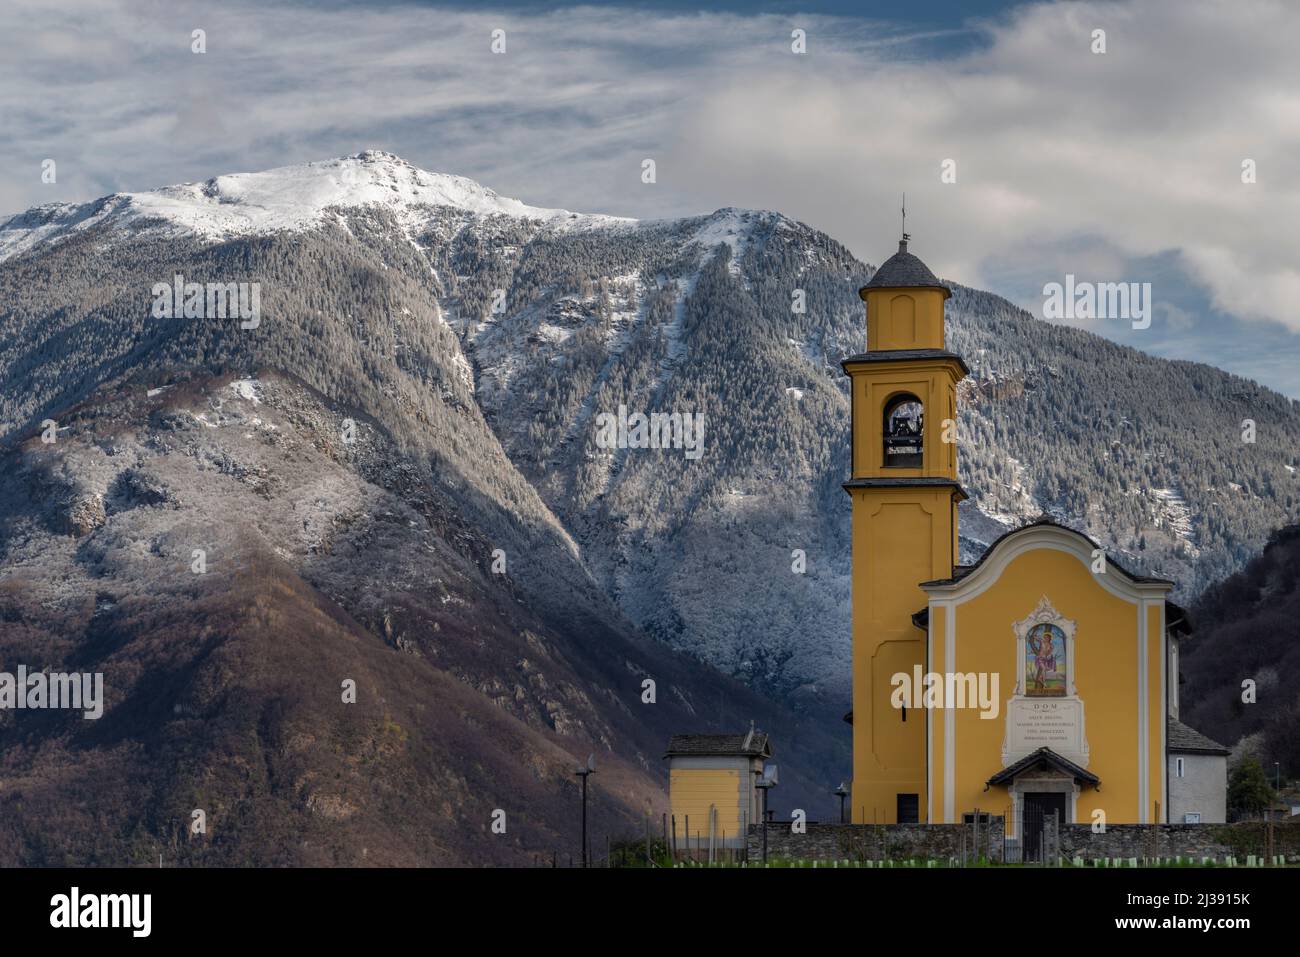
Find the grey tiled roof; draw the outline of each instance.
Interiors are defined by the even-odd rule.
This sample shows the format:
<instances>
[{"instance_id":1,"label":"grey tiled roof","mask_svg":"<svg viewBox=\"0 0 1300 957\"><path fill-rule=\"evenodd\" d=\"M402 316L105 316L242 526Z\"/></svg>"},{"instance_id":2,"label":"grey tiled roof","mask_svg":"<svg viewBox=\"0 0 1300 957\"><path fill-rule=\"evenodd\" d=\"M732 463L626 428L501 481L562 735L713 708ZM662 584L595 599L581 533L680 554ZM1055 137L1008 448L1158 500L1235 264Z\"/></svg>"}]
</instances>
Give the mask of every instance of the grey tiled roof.
<instances>
[{"instance_id":1,"label":"grey tiled roof","mask_svg":"<svg viewBox=\"0 0 1300 957\"><path fill-rule=\"evenodd\" d=\"M940 477L902 477L898 478L882 477L862 477L848 479L840 485L847 493L852 494L852 489L881 488L885 489L945 487L953 489L959 501L964 501L969 497L957 481Z\"/></svg>"},{"instance_id":2,"label":"grey tiled roof","mask_svg":"<svg viewBox=\"0 0 1300 957\"><path fill-rule=\"evenodd\" d=\"M847 365L852 364L873 362L884 363L922 359L954 359L966 375L971 371L962 357L948 351L939 349L905 349L903 350L878 350L849 356L842 360L841 366L848 375Z\"/></svg>"},{"instance_id":3,"label":"grey tiled roof","mask_svg":"<svg viewBox=\"0 0 1300 957\"><path fill-rule=\"evenodd\" d=\"M1167 734L1167 746L1169 751L1195 752L1226 755L1230 753L1228 749L1190 727L1171 717L1168 721Z\"/></svg>"},{"instance_id":4,"label":"grey tiled roof","mask_svg":"<svg viewBox=\"0 0 1300 957\"><path fill-rule=\"evenodd\" d=\"M906 240L901 240L899 246L899 251L882 264L863 289L902 287L935 287L944 288L942 284L919 258L908 252Z\"/></svg>"},{"instance_id":5,"label":"grey tiled roof","mask_svg":"<svg viewBox=\"0 0 1300 957\"><path fill-rule=\"evenodd\" d=\"M674 735L670 739L666 755L747 755L767 757L772 753L768 734L760 731L754 731L749 733L729 734L690 734Z\"/></svg>"},{"instance_id":6,"label":"grey tiled roof","mask_svg":"<svg viewBox=\"0 0 1300 957\"><path fill-rule=\"evenodd\" d=\"M1011 783L1020 773L1039 767L1047 767L1064 773L1074 778L1076 782L1097 787L1100 783L1100 778L1047 747L1041 747L995 774L988 780L987 785L1005 785Z\"/></svg>"}]
</instances>

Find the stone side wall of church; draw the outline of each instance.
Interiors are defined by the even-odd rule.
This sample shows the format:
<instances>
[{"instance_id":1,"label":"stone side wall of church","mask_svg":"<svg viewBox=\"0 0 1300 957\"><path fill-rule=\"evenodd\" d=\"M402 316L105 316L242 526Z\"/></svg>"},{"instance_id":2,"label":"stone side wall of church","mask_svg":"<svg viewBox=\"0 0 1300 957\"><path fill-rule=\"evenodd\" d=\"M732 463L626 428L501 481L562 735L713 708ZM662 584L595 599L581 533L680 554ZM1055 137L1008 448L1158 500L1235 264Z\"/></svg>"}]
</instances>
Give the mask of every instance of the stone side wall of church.
<instances>
[{"instance_id":1,"label":"stone side wall of church","mask_svg":"<svg viewBox=\"0 0 1300 957\"><path fill-rule=\"evenodd\" d=\"M794 834L788 821L768 825L768 859L812 860L897 861L916 858L972 862L976 843L973 825L916 824L890 825L807 824L806 833ZM1103 833L1094 833L1090 825L1066 825L1060 828L1059 851L1065 863L1077 857L1089 861L1105 859L1208 858L1223 864L1230 857L1243 864L1249 855L1264 855L1266 826L1258 822L1227 825L1215 824L1109 825ZM1020 859L1013 842L1001 840L1003 819L999 816L979 827L979 856L994 861ZM1273 829L1274 853L1285 855L1291 861L1300 863L1300 823L1278 825ZM746 848L752 861L762 858L762 831L756 826L750 826Z\"/></svg>"},{"instance_id":2,"label":"stone side wall of church","mask_svg":"<svg viewBox=\"0 0 1300 957\"><path fill-rule=\"evenodd\" d=\"M1231 856L1241 863L1250 855L1263 856L1267 849L1267 827L1259 822L1243 822L1229 825L1220 824L1108 825L1104 833L1093 833L1090 825L1065 825L1060 830L1060 855L1068 860L1077 856L1087 860L1106 858L1128 859L1190 857L1198 860L1208 857L1221 864ZM1300 854L1300 825L1283 824L1273 827L1273 852L1295 860Z\"/></svg>"},{"instance_id":3,"label":"stone side wall of church","mask_svg":"<svg viewBox=\"0 0 1300 957\"><path fill-rule=\"evenodd\" d=\"M768 824L767 846L769 859L778 858L797 860L903 860L912 858L974 860L978 840L978 856L1000 861L1003 853L1003 818L995 815L990 821L980 824L977 835L974 825L926 824L856 825L808 823L804 834L792 833L789 821ZM747 847L750 859L761 859L763 843L762 830L757 826L750 826Z\"/></svg>"},{"instance_id":4,"label":"stone side wall of church","mask_svg":"<svg viewBox=\"0 0 1300 957\"><path fill-rule=\"evenodd\" d=\"M1060 830L1060 854L1067 859L1080 857L1086 860L1109 858L1156 858L1191 857L1197 859L1208 857L1220 861L1233 854L1233 849L1222 840L1222 825L1201 825L1170 824L1166 825L1108 825L1103 833L1094 832L1090 825L1063 825Z\"/></svg>"}]
</instances>

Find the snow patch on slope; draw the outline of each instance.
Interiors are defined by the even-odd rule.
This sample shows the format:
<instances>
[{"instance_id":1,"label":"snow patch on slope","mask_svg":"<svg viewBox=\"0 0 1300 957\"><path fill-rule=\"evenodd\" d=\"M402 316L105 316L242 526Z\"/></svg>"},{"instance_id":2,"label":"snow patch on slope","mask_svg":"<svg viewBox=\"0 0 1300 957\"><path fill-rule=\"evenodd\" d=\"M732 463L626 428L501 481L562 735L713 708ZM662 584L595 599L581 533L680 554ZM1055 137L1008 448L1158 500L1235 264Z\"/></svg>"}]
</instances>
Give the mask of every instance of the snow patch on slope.
<instances>
[{"instance_id":1,"label":"snow patch on slope","mask_svg":"<svg viewBox=\"0 0 1300 957\"><path fill-rule=\"evenodd\" d=\"M698 243L707 248L725 244L731 248L731 257L728 269L732 275L743 278L740 263L743 255L752 240L751 231L756 224L777 215L766 211L757 211L729 207L718 210L706 219L691 237L690 241Z\"/></svg>"},{"instance_id":2,"label":"snow patch on slope","mask_svg":"<svg viewBox=\"0 0 1300 957\"><path fill-rule=\"evenodd\" d=\"M256 405L261 405L261 400L258 380L251 378L233 381L228 388L239 397Z\"/></svg>"},{"instance_id":3,"label":"snow patch on slope","mask_svg":"<svg viewBox=\"0 0 1300 957\"><path fill-rule=\"evenodd\" d=\"M1195 549L1196 538L1190 509L1179 488L1162 488L1153 490L1157 503L1155 519L1155 527L1163 527L1187 543L1193 555L1200 553Z\"/></svg>"}]
</instances>

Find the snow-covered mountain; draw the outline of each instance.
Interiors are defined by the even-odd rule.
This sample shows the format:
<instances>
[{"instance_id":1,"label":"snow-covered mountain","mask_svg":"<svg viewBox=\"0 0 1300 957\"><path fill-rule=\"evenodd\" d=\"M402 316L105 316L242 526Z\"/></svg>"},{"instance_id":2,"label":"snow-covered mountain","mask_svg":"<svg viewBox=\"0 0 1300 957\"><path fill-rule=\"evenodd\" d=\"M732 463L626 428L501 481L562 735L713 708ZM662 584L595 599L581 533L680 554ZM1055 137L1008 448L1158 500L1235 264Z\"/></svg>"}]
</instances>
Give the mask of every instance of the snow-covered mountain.
<instances>
[{"instance_id":1,"label":"snow-covered mountain","mask_svg":"<svg viewBox=\"0 0 1300 957\"><path fill-rule=\"evenodd\" d=\"M0 290L6 294L2 433L16 437L114 377L191 366L242 371L264 366L301 377L332 399L358 405L401 435L412 418L432 425L421 446L445 481L476 489L526 526L544 527L624 614L644 630L759 688L831 711L843 704L848 684L848 501L839 486L848 470L848 399L838 361L866 346L859 288L872 272L832 238L775 212L726 209L698 218L643 222L525 206L463 178L424 172L389 154L370 151L351 157L27 212L0 225ZM1046 324L990 294L955 286L949 305L950 346L967 357L974 373L961 390L961 471L972 498L962 506L962 556L968 561L1007 527L1046 512L1087 531L1134 564L1181 580L1186 594L1232 570L1295 512L1300 416L1287 399L1204 365L1157 359L1076 330ZM210 322L151 319L146 290L178 270L197 281L260 281L265 318L253 334ZM696 460L671 450L602 448L595 438L597 417L620 410L704 413L704 454ZM542 601L555 598L545 551L522 544L509 565ZM492 444L464 439L455 422L467 413L484 417ZM1257 444L1239 441L1244 416L1261 422ZM792 311L792 291L802 289L805 312Z\"/></svg>"},{"instance_id":2,"label":"snow-covered mountain","mask_svg":"<svg viewBox=\"0 0 1300 957\"><path fill-rule=\"evenodd\" d=\"M86 204L45 204L9 220L0 231L0 261L43 243L58 242L76 233L105 224L136 234L151 230L167 235L189 235L212 241L306 229L322 224L330 214L373 205L392 210L407 228L419 228L431 208L454 209L476 217L499 215L542 222L567 230L600 227L633 222L619 217L577 214L566 210L535 207L499 194L465 177L421 170L389 152L368 150L351 156L258 172L223 175L198 183L186 183L138 193L117 193Z\"/></svg>"},{"instance_id":3,"label":"snow-covered mountain","mask_svg":"<svg viewBox=\"0 0 1300 957\"><path fill-rule=\"evenodd\" d=\"M840 722L799 714L637 630L593 577L575 537L509 458L476 401L473 352L453 330L478 295L490 316L496 274L515 242L569 245L634 229L615 220L590 235L564 221L448 206L394 207L380 203L293 213L304 226L223 239L178 223L104 217L82 228L36 238L0 264L0 654L11 663L105 675L102 721L64 712L0 713L0 865L140 864L164 855L180 865L364 865L529 864L576 849L573 764L595 751L602 767L590 808L593 844L640 833L645 812L664 808L662 749L672 732L745 728L751 720L782 736L782 797L818 815L832 810L822 776L847 767L847 731ZM151 309L152 286L179 273L196 282L259 283L262 315L255 329L212 316L158 320ZM214 840L186 841L174 824L204 807ZM498 807L510 815L509 837L493 834L486 823ZM0 229L30 237L30 214ZM356 682L356 704L340 703L343 680Z\"/></svg>"}]
</instances>

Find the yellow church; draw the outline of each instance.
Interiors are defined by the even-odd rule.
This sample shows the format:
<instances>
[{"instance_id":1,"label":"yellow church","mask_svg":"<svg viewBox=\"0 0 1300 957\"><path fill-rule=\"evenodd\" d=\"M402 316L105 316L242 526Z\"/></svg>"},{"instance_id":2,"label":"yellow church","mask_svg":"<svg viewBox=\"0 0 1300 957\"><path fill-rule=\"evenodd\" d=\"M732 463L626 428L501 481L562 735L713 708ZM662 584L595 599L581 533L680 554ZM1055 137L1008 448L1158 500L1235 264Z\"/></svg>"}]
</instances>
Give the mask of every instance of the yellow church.
<instances>
[{"instance_id":1,"label":"yellow church","mask_svg":"<svg viewBox=\"0 0 1300 957\"><path fill-rule=\"evenodd\" d=\"M1178 641L1190 631L1186 614L1167 598L1173 582L1131 574L1085 534L1044 519L1014 530L994 542L974 565L958 565L958 503L967 497L958 481L957 385L969 372L962 358L945 348L945 304L951 293L908 248L906 237L860 292L866 308L867 350L841 363L851 382L852 475L844 486L852 501L852 707L853 759L850 814L854 823L961 823L976 812L1005 815L1009 840L1030 836L1023 823L1054 814L1065 824L1170 822L1171 798L1180 815L1176 823L1223 821L1224 749L1177 722Z\"/></svg>"}]
</instances>

